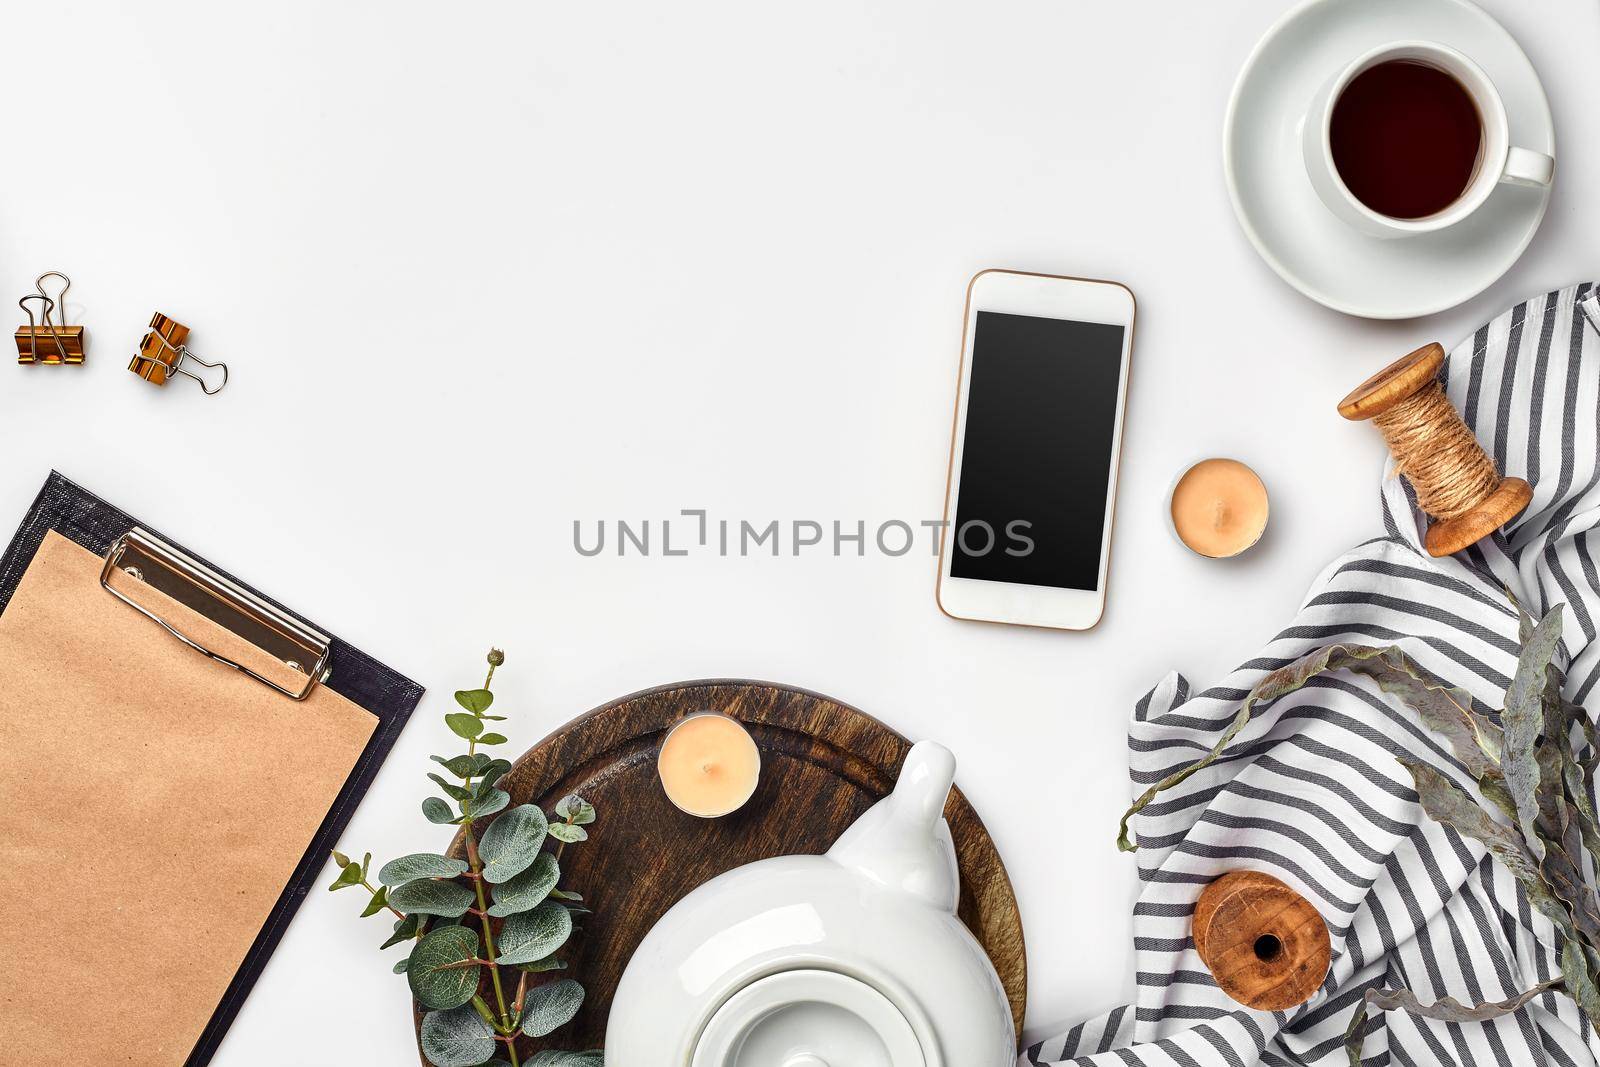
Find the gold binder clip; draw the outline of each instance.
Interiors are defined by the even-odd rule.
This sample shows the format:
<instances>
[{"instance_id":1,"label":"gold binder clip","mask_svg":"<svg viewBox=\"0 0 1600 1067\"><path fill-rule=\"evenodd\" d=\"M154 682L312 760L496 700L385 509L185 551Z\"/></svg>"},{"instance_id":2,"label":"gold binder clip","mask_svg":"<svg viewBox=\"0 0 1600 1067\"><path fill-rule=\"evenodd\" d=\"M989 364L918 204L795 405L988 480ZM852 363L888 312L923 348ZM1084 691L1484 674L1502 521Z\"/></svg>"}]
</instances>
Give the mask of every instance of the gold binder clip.
<instances>
[{"instance_id":1,"label":"gold binder clip","mask_svg":"<svg viewBox=\"0 0 1600 1067\"><path fill-rule=\"evenodd\" d=\"M208 396L219 392L228 382L228 369L225 363L204 361L189 350L185 342L190 332L189 328L160 313L155 313L150 323L151 330L142 338L139 351L129 365L129 370L153 384L164 386L171 375L178 374L194 379ZM186 363L193 363L205 368L221 370L221 380L213 389L204 377L184 368Z\"/></svg>"},{"instance_id":2,"label":"gold binder clip","mask_svg":"<svg viewBox=\"0 0 1600 1067\"><path fill-rule=\"evenodd\" d=\"M17 328L15 335L18 352L18 363L24 365L81 365L85 359L85 338L83 325L65 325L65 295L71 284L67 275L57 271L50 271L36 278L36 292L22 297L17 303L28 316L28 325ZM54 299L46 293L44 282L49 277L59 278L63 283L60 291ZM36 306L40 312L36 318Z\"/></svg>"}]
</instances>

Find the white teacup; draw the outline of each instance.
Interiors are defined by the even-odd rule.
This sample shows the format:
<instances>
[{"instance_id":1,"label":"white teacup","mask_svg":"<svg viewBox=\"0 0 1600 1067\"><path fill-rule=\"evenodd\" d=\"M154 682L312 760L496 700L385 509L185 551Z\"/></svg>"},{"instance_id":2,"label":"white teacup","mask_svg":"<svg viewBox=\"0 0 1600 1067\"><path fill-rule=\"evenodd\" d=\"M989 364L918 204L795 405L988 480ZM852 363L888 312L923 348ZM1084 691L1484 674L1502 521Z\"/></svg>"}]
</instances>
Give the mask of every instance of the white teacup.
<instances>
[{"instance_id":1,"label":"white teacup","mask_svg":"<svg viewBox=\"0 0 1600 1067\"><path fill-rule=\"evenodd\" d=\"M1313 100L1303 122L1303 153L1308 175L1319 196L1336 216L1366 233L1385 238L1409 236L1444 229L1467 218L1486 202L1494 188L1502 182L1528 186L1546 186L1552 180L1554 161L1549 155L1511 145L1506 108L1493 82L1479 66L1457 50L1434 42L1404 41L1379 46L1358 57L1326 83ZM1384 62L1405 61L1428 65L1451 76L1469 93L1476 107L1481 125L1480 151L1476 169L1459 198L1442 210L1420 218L1396 218L1379 213L1358 200L1340 176L1333 156L1330 132L1335 107L1345 89L1356 76Z\"/></svg>"}]
</instances>

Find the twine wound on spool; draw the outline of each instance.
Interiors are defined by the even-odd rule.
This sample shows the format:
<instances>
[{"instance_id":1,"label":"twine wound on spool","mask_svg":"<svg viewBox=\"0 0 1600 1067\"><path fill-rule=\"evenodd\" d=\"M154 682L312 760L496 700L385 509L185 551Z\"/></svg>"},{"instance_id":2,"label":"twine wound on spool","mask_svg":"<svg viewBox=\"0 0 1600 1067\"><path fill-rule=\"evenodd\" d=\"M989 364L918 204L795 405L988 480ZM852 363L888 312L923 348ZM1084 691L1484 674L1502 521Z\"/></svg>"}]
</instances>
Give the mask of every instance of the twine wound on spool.
<instances>
[{"instance_id":1,"label":"twine wound on spool","mask_svg":"<svg viewBox=\"0 0 1600 1067\"><path fill-rule=\"evenodd\" d=\"M1323 984L1331 961L1331 944L1325 920L1307 900L1270 875L1249 869L1227 873L1209 884L1197 900L1192 923L1192 934L1196 950L1224 993L1244 1006L1265 1011L1287 1010L1309 1000Z\"/></svg>"},{"instance_id":2,"label":"twine wound on spool","mask_svg":"<svg viewBox=\"0 0 1600 1067\"><path fill-rule=\"evenodd\" d=\"M1494 463L1444 393L1437 376L1446 356L1441 345L1433 342L1408 354L1356 387L1339 405L1340 414L1353 421L1372 420L1384 437L1398 469L1415 490L1419 507L1434 519L1425 536L1425 547L1435 557L1453 554L1486 537L1521 512L1531 500L1532 488L1521 478L1502 478Z\"/></svg>"}]
</instances>

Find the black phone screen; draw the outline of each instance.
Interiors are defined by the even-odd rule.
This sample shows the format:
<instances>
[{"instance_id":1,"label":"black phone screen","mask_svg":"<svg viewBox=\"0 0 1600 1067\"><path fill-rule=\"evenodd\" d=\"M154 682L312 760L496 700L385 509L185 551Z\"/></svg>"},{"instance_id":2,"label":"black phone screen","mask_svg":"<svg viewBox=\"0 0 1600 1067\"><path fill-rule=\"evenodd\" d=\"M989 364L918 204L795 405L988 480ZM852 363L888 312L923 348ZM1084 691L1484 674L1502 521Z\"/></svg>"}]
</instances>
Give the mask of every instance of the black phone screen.
<instances>
[{"instance_id":1,"label":"black phone screen","mask_svg":"<svg viewBox=\"0 0 1600 1067\"><path fill-rule=\"evenodd\" d=\"M945 533L952 548L952 577L1093 591L1098 587L1125 326L983 311L976 315L955 525Z\"/></svg>"}]
</instances>

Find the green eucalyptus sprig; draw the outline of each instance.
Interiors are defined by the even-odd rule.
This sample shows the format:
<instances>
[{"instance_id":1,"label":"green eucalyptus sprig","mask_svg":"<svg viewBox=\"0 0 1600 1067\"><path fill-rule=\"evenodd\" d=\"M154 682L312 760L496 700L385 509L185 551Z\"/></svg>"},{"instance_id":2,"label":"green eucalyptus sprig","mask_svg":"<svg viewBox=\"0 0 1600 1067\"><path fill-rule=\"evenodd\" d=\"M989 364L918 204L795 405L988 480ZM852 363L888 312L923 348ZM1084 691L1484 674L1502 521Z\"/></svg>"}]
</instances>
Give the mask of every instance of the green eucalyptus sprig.
<instances>
[{"instance_id":1,"label":"green eucalyptus sprig","mask_svg":"<svg viewBox=\"0 0 1600 1067\"><path fill-rule=\"evenodd\" d=\"M329 890L361 886L371 895L362 917L389 911L396 919L382 949L413 941L409 954L393 971L406 974L413 995L425 1010L421 1026L421 1050L434 1067L602 1067L601 1051L540 1050L527 1059L519 1043L524 1038L542 1038L572 1020L584 1001L584 987L574 979L549 977L568 966L559 955L574 930L574 917L586 913L580 894L559 888L561 855L568 844L584 841L596 809L581 797L566 795L549 814L532 803L511 807L509 794L497 785L512 764L478 749L505 744L508 738L488 727L506 717L488 713L495 700L489 686L505 654L492 648L483 687L454 694L460 710L443 716L449 730L468 745L465 754L432 757L455 781L435 772L427 774L444 795L424 799L421 812L431 823L461 827L466 860L435 853L412 853L384 864L371 884L369 852L358 863L336 850L332 855L340 870ZM480 836L473 822L493 816Z\"/></svg>"},{"instance_id":2,"label":"green eucalyptus sprig","mask_svg":"<svg viewBox=\"0 0 1600 1067\"><path fill-rule=\"evenodd\" d=\"M1449 744L1453 755L1479 788L1474 796L1433 766L1405 759L1400 761L1413 779L1420 806L1428 817L1479 843L1516 878L1531 906L1551 921L1557 936L1561 974L1505 1000L1469 1006L1448 997L1426 1005L1407 989L1368 988L1349 1025L1345 1041L1350 1064L1359 1067L1369 1010L1398 1010L1445 1022L1482 1022L1515 1012L1544 991L1563 991L1575 1001L1600 1035L1600 896L1588 871L1600 862L1600 825L1592 799L1600 753L1596 724L1585 711L1562 696L1564 674L1554 662L1561 635L1561 604L1536 623L1513 599L1519 622L1519 659L1497 720L1474 710L1470 695L1437 679L1395 647L1327 646L1263 676L1248 695L1210 752L1147 789L1123 817L1118 846L1129 852L1138 848L1128 837L1128 821L1154 798L1215 761L1248 722L1255 707L1299 689L1317 675L1343 669L1371 677L1384 693L1395 697Z\"/></svg>"}]
</instances>

